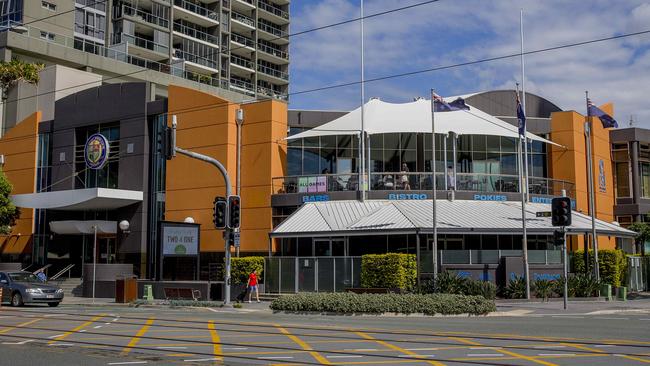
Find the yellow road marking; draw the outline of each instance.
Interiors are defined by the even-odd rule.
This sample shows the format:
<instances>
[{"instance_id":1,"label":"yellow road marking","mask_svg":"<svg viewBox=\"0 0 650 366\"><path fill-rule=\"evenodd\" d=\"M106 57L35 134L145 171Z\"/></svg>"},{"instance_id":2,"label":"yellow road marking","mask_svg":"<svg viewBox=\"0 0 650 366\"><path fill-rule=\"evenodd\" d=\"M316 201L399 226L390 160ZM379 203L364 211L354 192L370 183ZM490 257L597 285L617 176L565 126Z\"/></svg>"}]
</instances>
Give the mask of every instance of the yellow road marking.
<instances>
[{"instance_id":1,"label":"yellow road marking","mask_svg":"<svg viewBox=\"0 0 650 366\"><path fill-rule=\"evenodd\" d=\"M43 318L39 318L32 320L19 324L15 326L11 326L0 331L0 334L4 334L16 329L19 328L32 324L41 320L43 320Z\"/></svg>"},{"instance_id":2,"label":"yellow road marking","mask_svg":"<svg viewBox=\"0 0 650 366\"><path fill-rule=\"evenodd\" d=\"M644 363L649 363L650 365L650 360L648 360L632 356L625 355L619 354L616 356L632 360L638 361Z\"/></svg>"},{"instance_id":3,"label":"yellow road marking","mask_svg":"<svg viewBox=\"0 0 650 366\"><path fill-rule=\"evenodd\" d=\"M547 366L558 366L558 365L548 362L532 357L524 355L518 353L503 349L499 348L495 348L494 351L520 359ZM449 337L449 339L456 340L462 343L475 346L485 346L478 342L473 341L469 339L458 337Z\"/></svg>"},{"instance_id":4,"label":"yellow road marking","mask_svg":"<svg viewBox=\"0 0 650 366\"><path fill-rule=\"evenodd\" d=\"M411 351L405 349L387 342L377 339L370 335L363 332L353 332L356 334L367 340L371 340L385 347L392 349L401 353L415 357L422 357L418 353ZM440 362L429 360L425 360L421 361L433 365L440 366L444 366L444 364Z\"/></svg>"},{"instance_id":5,"label":"yellow road marking","mask_svg":"<svg viewBox=\"0 0 650 366\"><path fill-rule=\"evenodd\" d=\"M123 349L121 353L123 357L124 356L127 355L131 350L131 349L137 345L140 339L148 330L153 323L154 322L154 318L149 318L146 323L142 326L135 336L131 339L127 346Z\"/></svg>"},{"instance_id":6,"label":"yellow road marking","mask_svg":"<svg viewBox=\"0 0 650 366\"><path fill-rule=\"evenodd\" d=\"M215 325L213 320L209 320L211 321L208 321L208 327L213 345L213 353L219 361L223 359L223 356L221 344L221 340L216 330Z\"/></svg>"},{"instance_id":7,"label":"yellow road marking","mask_svg":"<svg viewBox=\"0 0 650 366\"><path fill-rule=\"evenodd\" d=\"M317 352L313 350L311 346L302 340L298 337L292 334L287 330L279 325L275 324L274 326L283 334L293 341L306 351L309 351L309 354L321 364L326 365L330 365L333 364Z\"/></svg>"},{"instance_id":8,"label":"yellow road marking","mask_svg":"<svg viewBox=\"0 0 650 366\"><path fill-rule=\"evenodd\" d=\"M564 345L575 348L588 351L595 353L611 355L602 350L593 348L578 344L567 343L563 343L563 345ZM616 354L617 357L620 357L644 363L650 363L650 360L646 360L641 358L636 357L623 354Z\"/></svg>"},{"instance_id":9,"label":"yellow road marking","mask_svg":"<svg viewBox=\"0 0 650 366\"><path fill-rule=\"evenodd\" d=\"M68 337L70 335L75 333L92 324L98 320L106 316L104 315L106 314L100 314L100 315L93 317L90 321L84 322L84 323L61 335L48 342L48 344L53 344Z\"/></svg>"}]
</instances>

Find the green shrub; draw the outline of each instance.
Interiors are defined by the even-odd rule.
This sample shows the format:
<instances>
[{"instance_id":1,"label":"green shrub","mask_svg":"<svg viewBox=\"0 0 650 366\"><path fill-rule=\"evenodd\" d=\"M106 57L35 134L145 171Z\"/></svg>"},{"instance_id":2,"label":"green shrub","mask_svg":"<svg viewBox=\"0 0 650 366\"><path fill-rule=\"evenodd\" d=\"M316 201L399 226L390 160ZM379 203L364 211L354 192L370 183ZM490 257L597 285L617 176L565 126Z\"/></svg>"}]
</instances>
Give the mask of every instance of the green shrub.
<instances>
[{"instance_id":1,"label":"green shrub","mask_svg":"<svg viewBox=\"0 0 650 366\"><path fill-rule=\"evenodd\" d=\"M496 298L497 286L493 283L489 281L474 280L470 279L466 279L465 284L465 289L463 294L468 295L472 295L483 296L484 298L492 300Z\"/></svg>"},{"instance_id":2,"label":"green shrub","mask_svg":"<svg viewBox=\"0 0 650 366\"><path fill-rule=\"evenodd\" d=\"M437 275L437 279L435 281L431 278L425 280L422 284L420 289L420 293L437 293L450 294L471 295L482 296L488 299L496 299L497 288L494 283L487 281L476 280L459 276L456 272L450 271L443 271Z\"/></svg>"},{"instance_id":3,"label":"green shrub","mask_svg":"<svg viewBox=\"0 0 650 366\"><path fill-rule=\"evenodd\" d=\"M620 287L625 278L627 271L627 259L625 253L621 250L599 250L599 260L600 278L603 283L612 285L614 287ZM575 273L586 273L584 258L584 251L579 250L574 252L571 259L573 271ZM589 251L589 268L593 268L594 262L593 251Z\"/></svg>"},{"instance_id":4,"label":"green shrub","mask_svg":"<svg viewBox=\"0 0 650 366\"><path fill-rule=\"evenodd\" d=\"M552 296L556 287L556 281L552 280L554 281L543 279L538 279L533 282L532 286L536 297L540 298L544 301L548 301L548 298Z\"/></svg>"},{"instance_id":5,"label":"green shrub","mask_svg":"<svg viewBox=\"0 0 650 366\"><path fill-rule=\"evenodd\" d=\"M456 272L450 271L443 271L437 275L437 277L434 283L434 292L440 293L451 294L463 294L467 287L465 278L459 276Z\"/></svg>"},{"instance_id":6,"label":"green shrub","mask_svg":"<svg viewBox=\"0 0 650 366\"><path fill-rule=\"evenodd\" d=\"M246 284L248 279L249 274L253 272L253 270L257 270L257 278L260 283L263 279L264 257L258 256L250 256L246 257L231 257L231 280L233 285L239 285ZM220 277L223 278L223 272Z\"/></svg>"},{"instance_id":7,"label":"green shrub","mask_svg":"<svg viewBox=\"0 0 650 366\"><path fill-rule=\"evenodd\" d=\"M591 297L596 296L598 291L599 291L601 282L597 281L591 274L576 274L569 277L569 283L568 281L569 293L573 293L575 297Z\"/></svg>"},{"instance_id":8,"label":"green shrub","mask_svg":"<svg viewBox=\"0 0 650 366\"><path fill-rule=\"evenodd\" d=\"M526 284L525 280L523 276L520 277L516 277L510 280L507 286L503 289L503 293L504 297L511 299L526 299Z\"/></svg>"},{"instance_id":9,"label":"green shrub","mask_svg":"<svg viewBox=\"0 0 650 366\"><path fill-rule=\"evenodd\" d=\"M366 294L344 293L304 293L293 295L283 296L274 300L270 306L273 311L293 311L302 312L306 311L342 313L370 313L374 314L389 313L401 313L405 314L422 313L427 315L444 314L463 314L482 315L496 310L495 303L480 296L473 296L442 294Z\"/></svg>"},{"instance_id":10,"label":"green shrub","mask_svg":"<svg viewBox=\"0 0 650 366\"><path fill-rule=\"evenodd\" d=\"M414 290L417 282L417 277L416 256L412 254L389 253L387 254L370 254L362 256L361 273L361 286L367 288L378 288L401 289L409 291Z\"/></svg>"}]
</instances>

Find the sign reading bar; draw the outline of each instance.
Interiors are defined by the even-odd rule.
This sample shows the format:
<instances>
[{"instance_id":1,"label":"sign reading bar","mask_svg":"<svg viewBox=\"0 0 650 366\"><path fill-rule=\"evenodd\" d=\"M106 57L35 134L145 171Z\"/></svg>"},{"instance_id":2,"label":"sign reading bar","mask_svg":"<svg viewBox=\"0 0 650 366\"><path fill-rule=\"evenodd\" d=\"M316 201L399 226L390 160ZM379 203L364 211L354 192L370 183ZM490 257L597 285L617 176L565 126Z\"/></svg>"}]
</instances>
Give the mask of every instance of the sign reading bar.
<instances>
[{"instance_id":1,"label":"sign reading bar","mask_svg":"<svg viewBox=\"0 0 650 366\"><path fill-rule=\"evenodd\" d=\"M162 238L163 256L194 256L198 255L199 237L199 225L187 226L167 225L163 224L162 229Z\"/></svg>"}]
</instances>

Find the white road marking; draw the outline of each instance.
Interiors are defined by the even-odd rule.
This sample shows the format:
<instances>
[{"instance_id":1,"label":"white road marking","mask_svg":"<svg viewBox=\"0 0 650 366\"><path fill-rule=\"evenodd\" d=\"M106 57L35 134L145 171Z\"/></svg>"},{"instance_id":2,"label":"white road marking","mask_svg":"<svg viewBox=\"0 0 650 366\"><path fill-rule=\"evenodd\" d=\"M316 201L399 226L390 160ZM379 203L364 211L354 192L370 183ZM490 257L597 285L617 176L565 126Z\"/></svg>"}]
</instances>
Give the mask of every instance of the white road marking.
<instances>
[{"instance_id":1,"label":"white road marking","mask_svg":"<svg viewBox=\"0 0 650 366\"><path fill-rule=\"evenodd\" d=\"M568 316L562 315L560 316L551 316L554 318L559 318L576 319L583 319L586 317L582 316Z\"/></svg>"},{"instance_id":2,"label":"white road marking","mask_svg":"<svg viewBox=\"0 0 650 366\"><path fill-rule=\"evenodd\" d=\"M133 361L129 362L117 362L109 363L106 365L121 365L138 364L145 364L149 361Z\"/></svg>"},{"instance_id":3,"label":"white road marking","mask_svg":"<svg viewBox=\"0 0 650 366\"><path fill-rule=\"evenodd\" d=\"M405 348L405 350L412 351L424 351L437 350L437 348Z\"/></svg>"},{"instance_id":4,"label":"white road marking","mask_svg":"<svg viewBox=\"0 0 650 366\"><path fill-rule=\"evenodd\" d=\"M86 332L86 330L80 330L79 332L84 333L82 332Z\"/></svg>"},{"instance_id":5,"label":"white road marking","mask_svg":"<svg viewBox=\"0 0 650 366\"><path fill-rule=\"evenodd\" d=\"M650 318L642 318L638 320L645 321L650 321Z\"/></svg>"},{"instance_id":6,"label":"white road marking","mask_svg":"<svg viewBox=\"0 0 650 366\"><path fill-rule=\"evenodd\" d=\"M366 351L375 351L379 350L374 348L372 349L369 348L365 349L346 349L343 351L355 351L359 352Z\"/></svg>"},{"instance_id":7,"label":"white road marking","mask_svg":"<svg viewBox=\"0 0 650 366\"><path fill-rule=\"evenodd\" d=\"M577 354L573 353L540 353L539 356L574 356Z\"/></svg>"},{"instance_id":8,"label":"white road marking","mask_svg":"<svg viewBox=\"0 0 650 366\"><path fill-rule=\"evenodd\" d=\"M535 346L532 348L539 349L556 348L566 348L566 346L560 345L547 345L543 346Z\"/></svg>"},{"instance_id":9,"label":"white road marking","mask_svg":"<svg viewBox=\"0 0 650 366\"><path fill-rule=\"evenodd\" d=\"M235 347L231 348L223 348L223 350L246 350L249 348L241 347Z\"/></svg>"},{"instance_id":10,"label":"white road marking","mask_svg":"<svg viewBox=\"0 0 650 366\"><path fill-rule=\"evenodd\" d=\"M498 349L502 347L494 347L484 346L482 347L471 347L468 349L473 350L477 350L494 349Z\"/></svg>"},{"instance_id":11,"label":"white road marking","mask_svg":"<svg viewBox=\"0 0 650 366\"><path fill-rule=\"evenodd\" d=\"M159 347L155 347L158 349L187 349L187 347L168 347L163 346Z\"/></svg>"},{"instance_id":12,"label":"white road marking","mask_svg":"<svg viewBox=\"0 0 650 366\"><path fill-rule=\"evenodd\" d=\"M265 357L257 357L257 359L293 359L293 357L291 356L269 356Z\"/></svg>"},{"instance_id":13,"label":"white road marking","mask_svg":"<svg viewBox=\"0 0 650 366\"><path fill-rule=\"evenodd\" d=\"M360 358L364 356L360 355L333 355L331 356L326 356L326 358L331 358L333 359L338 358L336 359L345 358Z\"/></svg>"},{"instance_id":14,"label":"white road marking","mask_svg":"<svg viewBox=\"0 0 650 366\"><path fill-rule=\"evenodd\" d=\"M110 325L112 323L108 322L106 323L104 324L106 325Z\"/></svg>"},{"instance_id":15,"label":"white road marking","mask_svg":"<svg viewBox=\"0 0 650 366\"><path fill-rule=\"evenodd\" d=\"M215 358L206 358L202 359L190 359L182 360L185 362L204 362L220 360L221 359Z\"/></svg>"},{"instance_id":16,"label":"white road marking","mask_svg":"<svg viewBox=\"0 0 650 366\"><path fill-rule=\"evenodd\" d=\"M629 320L629 318L625 318L611 317L595 317L595 319L612 320Z\"/></svg>"},{"instance_id":17,"label":"white road marking","mask_svg":"<svg viewBox=\"0 0 650 366\"><path fill-rule=\"evenodd\" d=\"M494 354L467 354L468 357L501 357L505 355L501 354L496 354L492 353Z\"/></svg>"},{"instance_id":18,"label":"white road marking","mask_svg":"<svg viewBox=\"0 0 650 366\"><path fill-rule=\"evenodd\" d=\"M403 358L410 358L408 357L417 358L426 358L435 357L435 355L411 355L405 354L407 355L399 355L396 357Z\"/></svg>"},{"instance_id":19,"label":"white road marking","mask_svg":"<svg viewBox=\"0 0 650 366\"><path fill-rule=\"evenodd\" d=\"M610 345L604 344L606 345L595 345L593 346L599 348L610 347L616 347L616 345Z\"/></svg>"},{"instance_id":20,"label":"white road marking","mask_svg":"<svg viewBox=\"0 0 650 366\"><path fill-rule=\"evenodd\" d=\"M101 327L103 326L99 325L92 328L96 329L103 328Z\"/></svg>"},{"instance_id":21,"label":"white road marking","mask_svg":"<svg viewBox=\"0 0 650 366\"><path fill-rule=\"evenodd\" d=\"M48 339L51 339L60 337L64 335L65 334L59 334L57 335L49 336Z\"/></svg>"},{"instance_id":22,"label":"white road marking","mask_svg":"<svg viewBox=\"0 0 650 366\"><path fill-rule=\"evenodd\" d=\"M120 319L119 318L116 318L112 319L112 322L116 322Z\"/></svg>"},{"instance_id":23,"label":"white road marking","mask_svg":"<svg viewBox=\"0 0 650 366\"><path fill-rule=\"evenodd\" d=\"M74 344L70 343L52 343L54 344L49 344L49 346L74 346Z\"/></svg>"},{"instance_id":24,"label":"white road marking","mask_svg":"<svg viewBox=\"0 0 650 366\"><path fill-rule=\"evenodd\" d=\"M2 344L7 345L23 345L27 343L35 341L32 339L28 339L30 340L26 340L18 342L2 342Z\"/></svg>"}]
</instances>

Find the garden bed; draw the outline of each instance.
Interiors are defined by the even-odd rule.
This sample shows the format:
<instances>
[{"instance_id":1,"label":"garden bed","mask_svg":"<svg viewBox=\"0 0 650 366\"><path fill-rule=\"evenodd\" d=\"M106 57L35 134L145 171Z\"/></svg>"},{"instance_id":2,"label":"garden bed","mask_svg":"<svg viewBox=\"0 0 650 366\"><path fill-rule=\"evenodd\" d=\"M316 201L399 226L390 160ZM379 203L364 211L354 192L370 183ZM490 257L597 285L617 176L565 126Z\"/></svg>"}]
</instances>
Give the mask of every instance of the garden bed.
<instances>
[{"instance_id":1,"label":"garden bed","mask_svg":"<svg viewBox=\"0 0 650 366\"><path fill-rule=\"evenodd\" d=\"M343 314L382 314L386 313L409 314L440 315L457 315L461 314L478 315L483 315L497 310L493 300L488 300L481 296L473 296L442 294L432 294L428 295L416 294L366 294L344 293L305 293L301 294L283 296L273 301L270 306L273 311L330 313Z\"/></svg>"}]
</instances>

